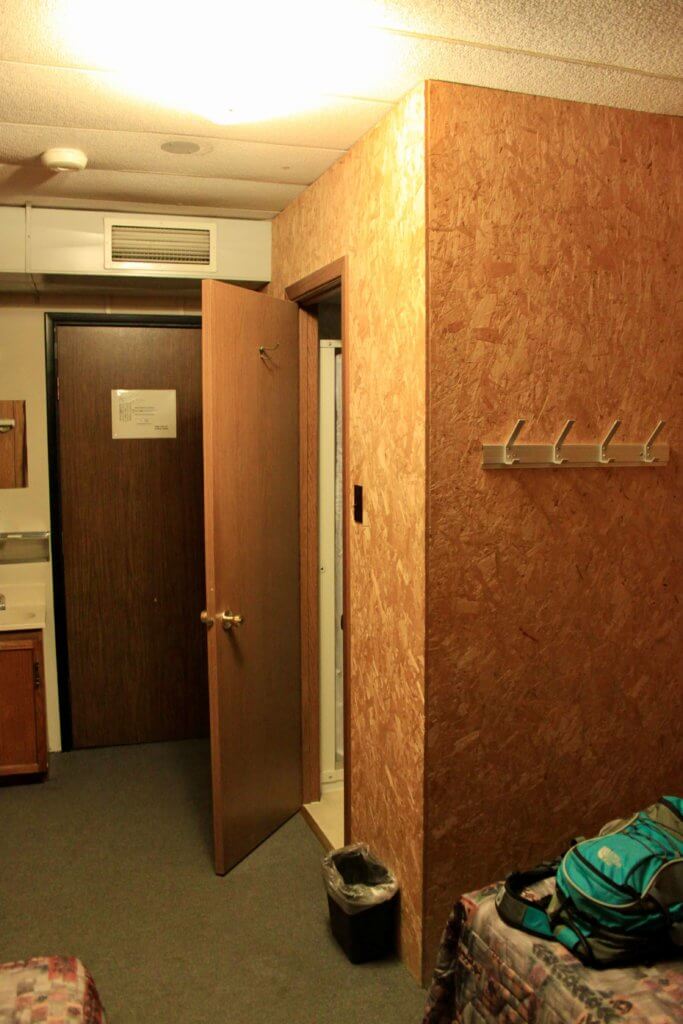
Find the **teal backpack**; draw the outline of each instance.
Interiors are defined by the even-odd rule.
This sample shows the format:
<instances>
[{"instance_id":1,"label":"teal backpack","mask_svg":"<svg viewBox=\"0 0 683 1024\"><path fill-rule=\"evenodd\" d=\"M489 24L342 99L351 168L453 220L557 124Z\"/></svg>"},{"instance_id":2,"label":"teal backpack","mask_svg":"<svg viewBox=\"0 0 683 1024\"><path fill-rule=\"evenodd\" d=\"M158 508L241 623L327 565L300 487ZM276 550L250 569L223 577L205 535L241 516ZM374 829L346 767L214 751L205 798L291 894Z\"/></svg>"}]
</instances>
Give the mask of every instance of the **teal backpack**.
<instances>
[{"instance_id":1,"label":"teal backpack","mask_svg":"<svg viewBox=\"0 0 683 1024\"><path fill-rule=\"evenodd\" d=\"M507 924L540 937L561 942L586 965L597 968L637 963L649 963L683 949L683 797L667 796L629 819L611 822L594 838L576 841L557 862L543 864L531 871L512 873L500 888L496 901L500 916ZM525 898L524 891L541 880L555 877L555 893L535 900Z\"/></svg>"}]
</instances>

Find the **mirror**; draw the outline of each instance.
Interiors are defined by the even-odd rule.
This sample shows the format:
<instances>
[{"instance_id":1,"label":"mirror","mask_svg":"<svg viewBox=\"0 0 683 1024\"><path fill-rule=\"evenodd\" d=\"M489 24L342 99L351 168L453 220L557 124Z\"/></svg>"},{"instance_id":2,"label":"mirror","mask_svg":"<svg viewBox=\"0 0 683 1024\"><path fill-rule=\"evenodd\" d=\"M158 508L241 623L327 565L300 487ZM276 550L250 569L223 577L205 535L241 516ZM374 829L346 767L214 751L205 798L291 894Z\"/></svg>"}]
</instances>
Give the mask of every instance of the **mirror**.
<instances>
[{"instance_id":1,"label":"mirror","mask_svg":"<svg viewBox=\"0 0 683 1024\"><path fill-rule=\"evenodd\" d=\"M0 488L22 488L28 486L25 401L15 400L0 400Z\"/></svg>"}]
</instances>

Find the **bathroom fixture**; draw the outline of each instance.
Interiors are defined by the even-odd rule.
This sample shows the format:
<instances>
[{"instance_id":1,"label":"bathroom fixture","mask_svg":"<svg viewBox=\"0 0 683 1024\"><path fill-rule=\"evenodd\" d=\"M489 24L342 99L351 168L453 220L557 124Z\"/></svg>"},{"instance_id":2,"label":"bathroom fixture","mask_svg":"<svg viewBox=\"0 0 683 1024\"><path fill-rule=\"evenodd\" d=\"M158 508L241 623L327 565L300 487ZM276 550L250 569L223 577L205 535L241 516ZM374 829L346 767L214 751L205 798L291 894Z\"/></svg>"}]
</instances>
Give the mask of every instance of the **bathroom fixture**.
<instances>
[{"instance_id":1,"label":"bathroom fixture","mask_svg":"<svg viewBox=\"0 0 683 1024\"><path fill-rule=\"evenodd\" d=\"M44 629L46 614L46 594L44 584L5 584L0 598L0 632L11 632L23 630Z\"/></svg>"},{"instance_id":2,"label":"bathroom fixture","mask_svg":"<svg viewBox=\"0 0 683 1024\"><path fill-rule=\"evenodd\" d=\"M0 532L0 564L17 564L49 561L49 532L44 531L36 532Z\"/></svg>"},{"instance_id":3,"label":"bathroom fixture","mask_svg":"<svg viewBox=\"0 0 683 1024\"><path fill-rule=\"evenodd\" d=\"M655 443L665 425L664 419L659 421L645 442L630 442L614 443L614 438L621 425L621 420L615 420L600 442L567 444L567 438L575 423L573 419L567 420L556 441L549 443L516 443L526 420L518 419L507 440L501 443L484 443L482 447L483 453L483 469L516 468L549 468L632 467L655 467L665 465L669 459L669 445L665 443Z\"/></svg>"}]
</instances>

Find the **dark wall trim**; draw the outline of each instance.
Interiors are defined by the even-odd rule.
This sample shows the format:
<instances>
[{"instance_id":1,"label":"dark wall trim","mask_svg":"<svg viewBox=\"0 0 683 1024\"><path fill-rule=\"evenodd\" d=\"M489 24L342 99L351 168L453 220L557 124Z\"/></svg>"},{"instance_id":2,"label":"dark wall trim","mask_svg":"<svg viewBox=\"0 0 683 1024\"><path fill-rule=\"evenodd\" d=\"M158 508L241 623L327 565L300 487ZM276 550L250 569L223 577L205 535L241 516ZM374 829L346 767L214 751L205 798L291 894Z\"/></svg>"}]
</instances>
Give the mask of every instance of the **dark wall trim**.
<instances>
[{"instance_id":1,"label":"dark wall trim","mask_svg":"<svg viewBox=\"0 0 683 1024\"><path fill-rule=\"evenodd\" d=\"M101 326L180 327L201 328L201 316L187 315L65 313L45 314L45 358L51 538L51 551L59 706L61 730L62 750L67 751L73 749L73 745L67 638L67 614L62 542L61 482L59 463L57 384L57 330L59 326Z\"/></svg>"},{"instance_id":2,"label":"dark wall trim","mask_svg":"<svg viewBox=\"0 0 683 1024\"><path fill-rule=\"evenodd\" d=\"M286 298L304 307L314 304L323 299L329 292L342 285L347 272L347 257L342 257L285 288Z\"/></svg>"},{"instance_id":3,"label":"dark wall trim","mask_svg":"<svg viewBox=\"0 0 683 1024\"><path fill-rule=\"evenodd\" d=\"M349 462L350 458L349 426L350 390L348 365L349 338L348 331L349 289L348 256L343 256L285 288L286 297L305 309L316 305L337 288L341 288L342 392L343 424L343 456L342 469L344 502L343 507L343 636L344 750L344 824L345 842L349 843L354 834L352 819L353 806L352 783L351 705L351 649L350 536L351 511L349 502L350 480ZM320 778L319 746L304 768L304 778ZM308 588L309 598L316 605L318 598L318 569L306 580L302 580L302 587ZM308 524L308 530L317 531L318 490L311 504L316 516ZM312 443L317 456L317 421L318 411L316 407ZM318 650L319 639L317 634L306 641ZM309 685L319 687L319 676L316 672L315 681ZM303 339L300 325L300 347ZM315 376L319 373L316 359ZM312 662L317 664L317 653Z\"/></svg>"}]
</instances>

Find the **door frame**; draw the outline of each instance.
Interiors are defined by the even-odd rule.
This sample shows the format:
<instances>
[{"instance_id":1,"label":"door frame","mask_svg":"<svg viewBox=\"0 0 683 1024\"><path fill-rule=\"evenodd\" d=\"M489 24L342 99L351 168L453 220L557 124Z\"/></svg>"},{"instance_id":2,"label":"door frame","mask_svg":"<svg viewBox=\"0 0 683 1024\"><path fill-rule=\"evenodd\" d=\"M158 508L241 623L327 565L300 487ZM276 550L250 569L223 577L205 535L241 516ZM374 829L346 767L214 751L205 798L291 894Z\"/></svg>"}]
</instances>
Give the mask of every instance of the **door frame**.
<instances>
[{"instance_id":1,"label":"door frame","mask_svg":"<svg viewBox=\"0 0 683 1024\"><path fill-rule=\"evenodd\" d=\"M343 566L343 627L344 771L344 841L349 843L352 833L352 787L350 725L350 651L351 633L349 572L350 558L349 436L348 314L348 257L344 256L284 288L286 297L299 305L300 389L301 585L302 679L302 740L303 804L319 800L321 793L319 637L318 476L319 417L318 398L319 376L319 347L317 314L312 309L332 291L341 288L342 392L342 408Z\"/></svg>"},{"instance_id":2,"label":"door frame","mask_svg":"<svg viewBox=\"0 0 683 1024\"><path fill-rule=\"evenodd\" d=\"M73 739L67 639L67 615L62 538L61 478L59 463L56 344L58 326L117 326L202 328L202 317L196 314L107 314L101 313L47 312L45 316L45 352L49 483L50 499L51 554L59 713L62 751L73 750Z\"/></svg>"}]
</instances>

